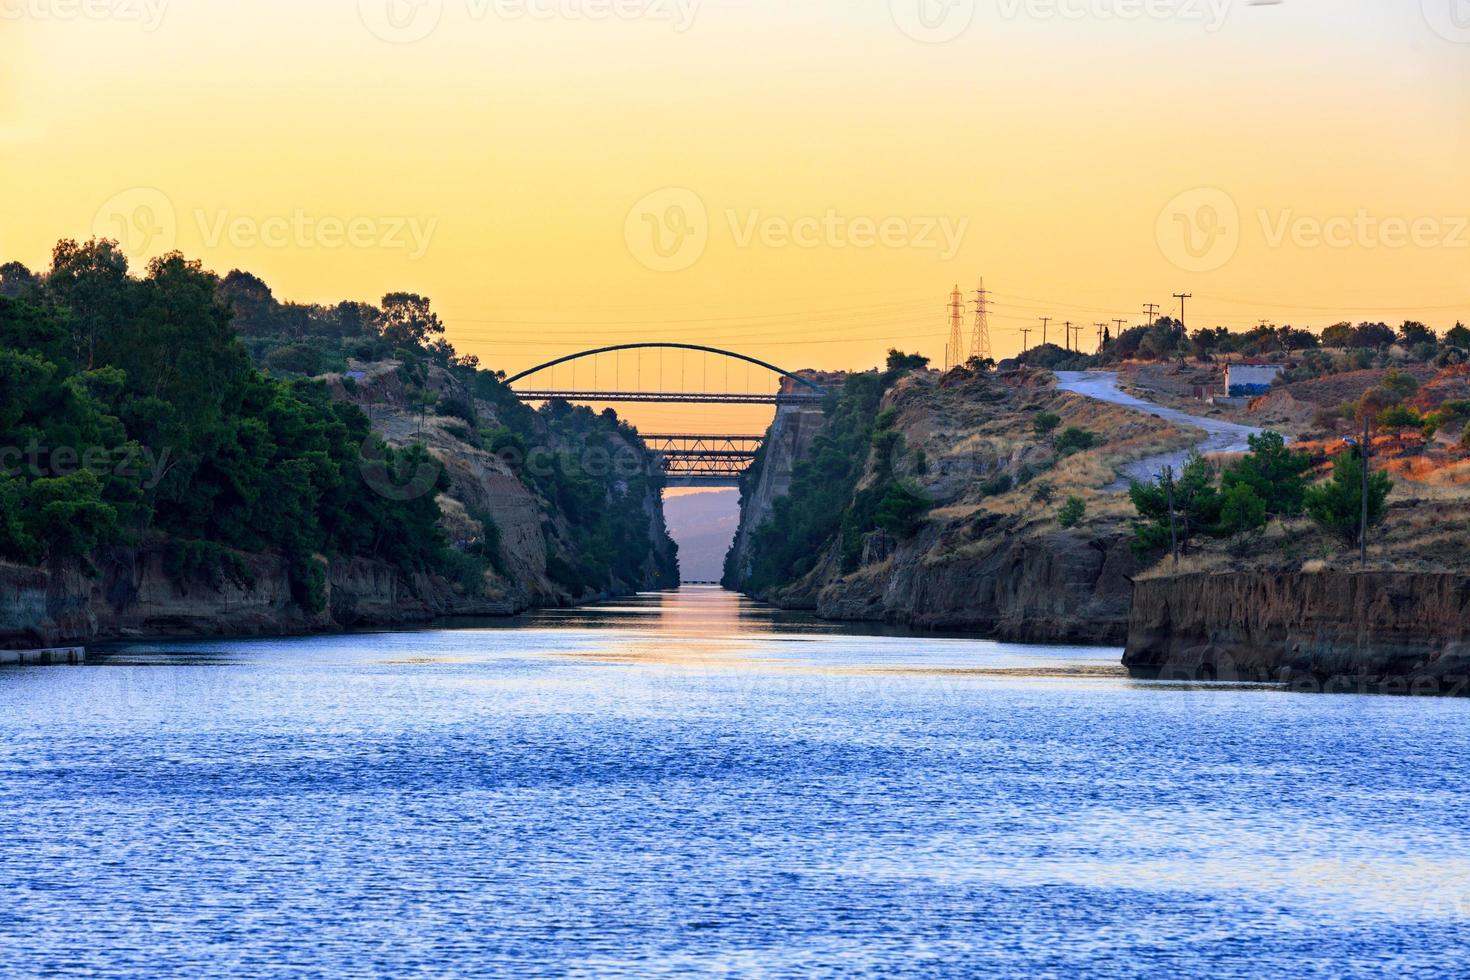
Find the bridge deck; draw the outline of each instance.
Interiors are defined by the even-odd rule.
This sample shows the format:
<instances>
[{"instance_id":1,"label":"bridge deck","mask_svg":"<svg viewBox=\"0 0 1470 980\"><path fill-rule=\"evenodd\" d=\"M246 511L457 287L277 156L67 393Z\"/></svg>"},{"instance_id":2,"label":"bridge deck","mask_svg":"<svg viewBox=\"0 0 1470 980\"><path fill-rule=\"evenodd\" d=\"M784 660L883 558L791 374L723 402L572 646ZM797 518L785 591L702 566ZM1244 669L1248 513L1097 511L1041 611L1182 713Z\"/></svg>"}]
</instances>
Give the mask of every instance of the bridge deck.
<instances>
[{"instance_id":1,"label":"bridge deck","mask_svg":"<svg viewBox=\"0 0 1470 980\"><path fill-rule=\"evenodd\" d=\"M820 405L826 396L813 393L779 394L664 392L554 390L512 391L522 402L540 402L558 400L570 402L599 403L624 402L702 404Z\"/></svg>"}]
</instances>

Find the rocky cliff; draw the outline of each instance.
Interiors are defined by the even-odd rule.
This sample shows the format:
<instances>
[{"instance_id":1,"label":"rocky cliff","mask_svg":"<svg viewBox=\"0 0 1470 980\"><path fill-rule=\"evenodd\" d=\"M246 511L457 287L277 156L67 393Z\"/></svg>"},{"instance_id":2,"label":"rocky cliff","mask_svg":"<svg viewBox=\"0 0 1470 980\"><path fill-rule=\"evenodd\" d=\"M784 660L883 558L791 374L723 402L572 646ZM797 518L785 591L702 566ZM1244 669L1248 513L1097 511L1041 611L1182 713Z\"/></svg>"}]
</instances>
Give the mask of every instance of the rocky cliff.
<instances>
[{"instance_id":1,"label":"rocky cliff","mask_svg":"<svg viewBox=\"0 0 1470 980\"><path fill-rule=\"evenodd\" d=\"M167 568L167 544L156 542L138 549L119 550L105 558L99 568L87 572L73 562L45 570L0 563L0 646L43 647L66 643L146 636L206 636L293 633L359 627L406 625L454 615L508 615L523 607L512 599L460 596L447 583L422 576L406 578L388 564L358 559L326 563L327 606L321 613L308 613L293 601L288 563L278 556L246 555L231 575L217 581L201 575L181 576Z\"/></svg>"},{"instance_id":2,"label":"rocky cliff","mask_svg":"<svg viewBox=\"0 0 1470 980\"><path fill-rule=\"evenodd\" d=\"M1103 490L1114 482L1116 467L1160 448L1188 444L1191 436L1158 419L1058 391L1048 371L972 373L962 369L948 373L918 372L897 382L883 398L879 414L890 435L874 441L874 454L852 500L835 502L852 514L862 493L886 473L919 486L934 505L911 534L866 529L858 550L831 539L812 570L771 587L750 590L759 598L787 607L811 609L824 618L888 622L925 628L973 630L1011 641L1123 643L1127 630L1131 575L1137 570L1123 501ZM749 577L753 531L771 516L773 499L790 486L792 469L810 448L816 432L803 427L797 436L779 417L758 485L745 502L734 556L737 587ZM1072 493L1087 501L1089 514L1075 528L1060 527L1056 506ZM1054 433L1068 427L1093 434L1096 444L1081 451L1057 451ZM1037 419L1050 416L1056 421L1037 427Z\"/></svg>"},{"instance_id":3,"label":"rocky cliff","mask_svg":"<svg viewBox=\"0 0 1470 980\"><path fill-rule=\"evenodd\" d=\"M726 565L728 580L737 582L749 574L752 558L751 539L754 529L771 516L775 501L788 494L795 465L808 454L824 423L823 411L817 406L780 406L763 442L759 461L750 475L754 478L749 487L742 487L740 523Z\"/></svg>"},{"instance_id":4,"label":"rocky cliff","mask_svg":"<svg viewBox=\"0 0 1470 980\"><path fill-rule=\"evenodd\" d=\"M1124 664L1137 676L1148 678L1256 681L1283 681L1305 690L1470 694L1470 575L1456 572L1369 571L1278 572L1274 571L1192 574L1144 578L1135 584Z\"/></svg>"}]
</instances>

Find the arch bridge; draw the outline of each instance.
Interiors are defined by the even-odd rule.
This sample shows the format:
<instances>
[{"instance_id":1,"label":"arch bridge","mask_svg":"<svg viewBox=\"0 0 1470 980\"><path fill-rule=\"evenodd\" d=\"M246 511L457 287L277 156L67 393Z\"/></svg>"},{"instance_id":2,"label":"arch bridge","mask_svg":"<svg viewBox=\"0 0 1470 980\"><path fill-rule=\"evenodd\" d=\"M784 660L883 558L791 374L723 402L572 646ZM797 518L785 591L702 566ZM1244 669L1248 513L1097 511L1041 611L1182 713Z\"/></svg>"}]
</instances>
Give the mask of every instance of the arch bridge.
<instances>
[{"instance_id":1,"label":"arch bridge","mask_svg":"<svg viewBox=\"0 0 1470 980\"><path fill-rule=\"evenodd\" d=\"M732 351L700 345L675 343L634 343L580 351L530 368L505 380L513 393L524 403L542 403L558 400L576 404L630 403L732 405L809 406L821 405L827 392L814 382L767 362ZM735 486L757 457L764 436L718 433L643 434L644 441L660 461L670 486ZM650 352L658 352L652 369L645 363ZM570 373L570 384L557 384ZM710 358L717 362L712 376ZM691 354L698 362L690 369ZM539 385L525 383L539 377ZM732 384L731 367L737 372Z\"/></svg>"}]
</instances>

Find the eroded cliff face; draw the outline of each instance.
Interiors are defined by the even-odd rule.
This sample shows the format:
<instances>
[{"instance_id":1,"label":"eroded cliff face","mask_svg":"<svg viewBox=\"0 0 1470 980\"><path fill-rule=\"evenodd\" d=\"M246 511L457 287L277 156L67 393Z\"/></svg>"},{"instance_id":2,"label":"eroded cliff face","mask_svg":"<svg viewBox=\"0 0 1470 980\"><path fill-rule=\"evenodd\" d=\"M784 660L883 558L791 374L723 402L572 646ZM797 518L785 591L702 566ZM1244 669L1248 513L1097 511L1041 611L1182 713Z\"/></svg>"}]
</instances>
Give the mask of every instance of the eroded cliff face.
<instances>
[{"instance_id":1,"label":"eroded cliff face","mask_svg":"<svg viewBox=\"0 0 1470 980\"><path fill-rule=\"evenodd\" d=\"M1013 642L1108 644L1122 641L1128 612L1128 575L1134 567L1126 538L1117 533L1100 536L1064 531L1032 533L1003 521L981 520L927 531L913 541L898 545L875 534L868 541L880 554L891 551L886 559L866 564L854 574L811 583L818 591L804 596L820 617L839 620L869 620L906 624L921 628L975 631ZM800 587L784 599L795 599Z\"/></svg>"},{"instance_id":2,"label":"eroded cliff face","mask_svg":"<svg viewBox=\"0 0 1470 980\"><path fill-rule=\"evenodd\" d=\"M505 615L518 611L516 602L458 595L446 583L423 576L406 578L391 565L362 559L337 561L326 564L327 607L321 613L309 614L293 601L287 562L278 556L243 556L239 575L212 582L198 577L177 578L166 569L166 544L159 542L137 549L119 550L103 558L94 576L74 563L43 569L0 564L0 645L45 647L66 643L148 636L212 636L292 633L358 627L406 625L454 615Z\"/></svg>"},{"instance_id":3,"label":"eroded cliff face","mask_svg":"<svg viewBox=\"0 0 1470 980\"><path fill-rule=\"evenodd\" d=\"M1004 376L924 373L899 382L882 401L902 446L889 465L897 475L919 484L935 503L918 532L904 541L883 530L866 533L858 560L845 568L839 541L832 541L812 571L795 581L755 592L755 597L784 607L809 609L828 619L876 621L926 628L974 631L1016 642L1122 643L1127 635L1131 577L1138 569L1122 504L1101 489L1114 481L1113 466L1182 436L1163 421L1057 391L1049 373L1021 371ZM771 513L771 503L789 486L792 467L810 449L816 430L794 439L778 419L760 483L743 510L736 551L742 573L750 570L749 542L754 528ZM1100 435L1100 449L1061 458L1035 429L1035 419L1046 412ZM1078 528L1064 530L1057 521L1056 505L1072 490L1088 495L1090 515ZM862 487L871 484L878 460L871 461ZM1052 487L1049 499L1035 499L1041 485Z\"/></svg>"},{"instance_id":4,"label":"eroded cliff face","mask_svg":"<svg viewBox=\"0 0 1470 980\"><path fill-rule=\"evenodd\" d=\"M1286 682L1306 690L1470 694L1470 576L1452 572L1331 571L1290 573L1262 571L1148 577L1135 584L1124 665L1137 676L1148 678Z\"/></svg>"}]
</instances>

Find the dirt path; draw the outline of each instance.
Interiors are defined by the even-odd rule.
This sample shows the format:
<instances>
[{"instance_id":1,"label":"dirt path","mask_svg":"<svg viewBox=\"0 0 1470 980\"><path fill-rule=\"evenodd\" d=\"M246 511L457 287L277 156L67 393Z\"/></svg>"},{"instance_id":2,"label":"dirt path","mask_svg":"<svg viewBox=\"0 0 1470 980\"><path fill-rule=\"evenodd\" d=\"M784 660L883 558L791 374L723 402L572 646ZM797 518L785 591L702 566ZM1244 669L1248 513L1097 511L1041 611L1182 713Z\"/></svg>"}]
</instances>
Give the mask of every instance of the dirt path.
<instances>
[{"instance_id":1,"label":"dirt path","mask_svg":"<svg viewBox=\"0 0 1470 980\"><path fill-rule=\"evenodd\" d=\"M1248 439L1264 430L1217 419L1195 416L1141 399L1118 389L1116 372L1094 372L1057 372L1059 389L1087 397L1144 412L1176 424L1200 430L1203 436L1195 447L1203 454L1246 452L1249 448ZM1126 478L1147 481L1157 478L1167 466L1173 466L1177 473L1188 457L1188 452L1180 451L1147 458L1123 467L1121 471ZM1127 479L1115 486L1116 490L1126 488Z\"/></svg>"}]
</instances>

